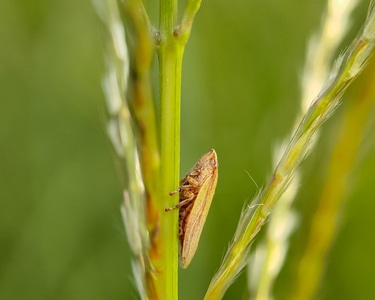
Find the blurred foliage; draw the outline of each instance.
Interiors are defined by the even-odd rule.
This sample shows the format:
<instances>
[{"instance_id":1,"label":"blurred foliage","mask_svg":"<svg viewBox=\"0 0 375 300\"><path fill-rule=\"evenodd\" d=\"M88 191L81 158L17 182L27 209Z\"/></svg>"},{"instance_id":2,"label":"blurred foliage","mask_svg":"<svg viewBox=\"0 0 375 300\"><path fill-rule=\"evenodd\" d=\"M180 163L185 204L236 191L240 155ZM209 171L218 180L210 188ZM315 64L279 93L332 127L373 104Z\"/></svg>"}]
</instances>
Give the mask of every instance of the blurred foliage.
<instances>
[{"instance_id":1,"label":"blurred foliage","mask_svg":"<svg viewBox=\"0 0 375 300\"><path fill-rule=\"evenodd\" d=\"M122 197L114 156L105 132L105 103L101 87L101 78L104 71L101 26L90 1L15 0L0 2L0 84L1 88L0 117L1 160L0 183L1 192L0 229L0 299L122 299L137 298L131 276L130 253L124 233L119 207ZM264 184L271 171L273 148L291 130L297 110L300 92L299 83L307 42L311 34L319 27L325 1L204 1L196 19L185 54L182 91L181 170L184 174L200 156L211 148L217 149L220 166L219 183L198 251L189 269L180 271L180 299L201 299L223 255L236 226L242 206L257 193L257 188L246 173L250 173L260 187ZM373 121L369 128L354 170L350 190L342 215L340 232L330 254L326 272L318 299L369 299L369 290L375 275L372 258L375 248L375 237L372 233L375 223L373 216L375 192L371 188L375 181L375 138ZM294 234L288 261L276 285L276 299L286 299L292 290L297 257L305 240L309 219L324 179L331 141L345 105L325 125L316 149L303 165L304 175L295 207L300 213L300 225ZM240 299L245 293L245 276L241 275L238 281L229 290L224 299ZM368 1L363 1L353 17L353 32L357 31L364 19Z\"/></svg>"}]
</instances>

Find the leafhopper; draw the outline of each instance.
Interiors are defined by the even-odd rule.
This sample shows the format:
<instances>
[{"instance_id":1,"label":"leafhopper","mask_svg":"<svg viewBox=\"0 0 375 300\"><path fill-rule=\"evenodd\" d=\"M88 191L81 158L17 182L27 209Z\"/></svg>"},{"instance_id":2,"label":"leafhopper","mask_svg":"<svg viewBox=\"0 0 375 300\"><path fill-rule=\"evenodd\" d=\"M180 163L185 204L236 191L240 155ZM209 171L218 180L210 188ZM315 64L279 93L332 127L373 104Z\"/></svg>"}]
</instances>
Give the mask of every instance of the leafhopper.
<instances>
[{"instance_id":1,"label":"leafhopper","mask_svg":"<svg viewBox=\"0 0 375 300\"><path fill-rule=\"evenodd\" d=\"M217 154L213 148L208 153L204 154L180 182L179 188L175 191L168 193L171 195L179 193L179 203L172 207L164 209L168 211L175 209L179 209L179 225L178 236L180 244L179 252L180 260L180 264L182 268L187 268L189 265L197 249L199 241L215 191L218 175L218 165Z\"/></svg>"}]
</instances>

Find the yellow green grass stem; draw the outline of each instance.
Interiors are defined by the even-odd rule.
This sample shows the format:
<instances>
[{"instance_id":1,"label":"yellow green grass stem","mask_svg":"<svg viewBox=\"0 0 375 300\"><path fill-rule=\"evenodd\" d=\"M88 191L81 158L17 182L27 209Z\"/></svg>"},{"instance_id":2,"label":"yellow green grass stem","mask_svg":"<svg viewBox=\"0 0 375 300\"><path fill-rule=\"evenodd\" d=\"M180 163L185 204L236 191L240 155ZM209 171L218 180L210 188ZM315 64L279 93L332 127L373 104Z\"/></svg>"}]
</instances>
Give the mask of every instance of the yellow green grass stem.
<instances>
[{"instance_id":1,"label":"yellow green grass stem","mask_svg":"<svg viewBox=\"0 0 375 300\"><path fill-rule=\"evenodd\" d=\"M171 202L178 202L178 198L169 196L169 192L174 190L178 186L179 178L180 152L180 104L181 72L182 56L178 58L178 54L173 33L177 23L177 16L178 4L176 0L164 0L160 2L160 31L158 51L159 67L160 102L161 108L160 131L161 143L160 147L161 159L161 167L160 172L162 201L160 203L159 210L163 215L161 219L161 236L163 241L162 258L162 267L164 280L163 285L163 293L164 299L178 299L178 247L177 232L178 214L174 212L170 214L164 213L164 208L170 206Z\"/></svg>"},{"instance_id":2,"label":"yellow green grass stem","mask_svg":"<svg viewBox=\"0 0 375 300\"><path fill-rule=\"evenodd\" d=\"M136 44L134 54L134 66L132 72L132 103L136 117L136 121L140 137L140 155L143 179L145 183L147 197L148 202L152 202L148 197L153 197L157 198L155 191L158 186L157 177L160 164L159 151L157 136L156 117L154 100L152 95L151 72L151 65L155 48L155 40L153 34L152 28L150 24L146 13L144 9L142 1L136 0L130 0L125 2L126 10L130 15L136 31Z\"/></svg>"},{"instance_id":3,"label":"yellow green grass stem","mask_svg":"<svg viewBox=\"0 0 375 300\"><path fill-rule=\"evenodd\" d=\"M139 153L143 180L145 188L146 211L146 219L150 242L145 261L151 262L146 264L145 283L148 297L152 299L160 299L163 292L162 288L163 284L160 274L161 263L162 241L159 234L160 230L160 209L159 176L160 158L157 134L155 106L152 92L151 77L151 65L155 50L155 41L152 28L142 1L138 0L129 0L124 2L125 10L131 20L134 30L135 43L134 56L134 63L132 71L132 104L134 111L139 137Z\"/></svg>"},{"instance_id":4,"label":"yellow green grass stem","mask_svg":"<svg viewBox=\"0 0 375 300\"><path fill-rule=\"evenodd\" d=\"M124 200L121 211L130 247L136 258L132 263L135 280L141 299L147 299L146 284L145 278L150 266L147 253L149 246L149 239L144 212L145 212L144 185L140 172L140 165L133 123L127 99L129 83L129 70L130 66L125 35L125 29L121 19L118 5L116 0L94 1L98 13L106 27L107 31L106 63L107 73L103 81L109 114L108 131L109 136L117 155L117 161L120 165L120 170L126 179L123 183L124 185Z\"/></svg>"},{"instance_id":5,"label":"yellow green grass stem","mask_svg":"<svg viewBox=\"0 0 375 300\"><path fill-rule=\"evenodd\" d=\"M186 43L190 35L194 19L196 14L200 7L202 1L200 0L188 0L186 4L182 18L179 30L181 33L181 38L182 42Z\"/></svg>"},{"instance_id":6,"label":"yellow green grass stem","mask_svg":"<svg viewBox=\"0 0 375 300\"><path fill-rule=\"evenodd\" d=\"M189 19L188 25L179 26L177 22L178 2L175 0L163 0L160 4L160 30L158 38L158 46L160 94L160 135L161 139L160 146L161 161L160 176L160 183L161 201L158 208L163 215L161 219L161 240L163 241L162 256L160 268L163 270L163 275L165 279L163 283L163 295L164 299L177 299L178 295L178 245L177 234L178 212L176 211L165 214L164 208L172 206L178 202L178 196L170 197L168 193L178 188L180 173L180 114L182 63L184 49L190 33L194 16L199 6L194 10L183 14L183 19ZM192 1L188 1L187 6L189 6Z\"/></svg>"},{"instance_id":7,"label":"yellow green grass stem","mask_svg":"<svg viewBox=\"0 0 375 300\"><path fill-rule=\"evenodd\" d=\"M108 102L110 110L109 134L125 172L127 181L122 212L130 245L138 260L138 264L132 264L141 297L151 299L177 299L178 244L177 239L177 212L165 214L164 208L176 203L178 199L169 196L169 192L176 189L179 183L180 145L180 119L181 71L184 48L190 34L193 21L201 2L188 0L183 14L181 26L177 24L178 0L161 0L160 5L160 33L153 29L142 0L128 0L123 3L130 26L133 32L134 44L131 86L133 117L127 103L129 66L124 27L120 17L116 0L94 1L99 14L107 25L113 51L108 59L111 73L108 82L112 85L108 90ZM156 48L158 52L160 70L160 119L156 120L155 105L152 92L151 77L151 65ZM116 50L123 50L121 57L117 57ZM136 144L135 134L139 135L138 144ZM144 218L147 224L147 233L145 229Z\"/></svg>"},{"instance_id":8,"label":"yellow green grass stem","mask_svg":"<svg viewBox=\"0 0 375 300\"><path fill-rule=\"evenodd\" d=\"M228 250L219 269L213 278L207 291L205 299L221 299L240 271L246 263L249 246L265 222L273 207L288 186L295 172L308 153L310 144L317 130L339 103L339 101L349 85L361 72L374 51L375 39L375 21L373 5L371 5L369 14L364 27L357 36L349 48L337 62L331 73L331 77L327 85L310 107L298 127L274 172L270 181L265 188L254 201L255 204L248 208L242 213L233 241Z\"/></svg>"},{"instance_id":9,"label":"yellow green grass stem","mask_svg":"<svg viewBox=\"0 0 375 300\"><path fill-rule=\"evenodd\" d=\"M251 259L248 264L248 271L249 293L252 299L260 300L272 298L272 291L273 283L281 268L288 249L289 244L288 239L297 222L297 215L291 208L299 183L299 174L296 172L292 182L281 197L276 203L273 209L273 212L269 220L266 239L258 245L256 251L251 255Z\"/></svg>"},{"instance_id":10,"label":"yellow green grass stem","mask_svg":"<svg viewBox=\"0 0 375 300\"><path fill-rule=\"evenodd\" d=\"M328 170L328 174L320 197L318 203L318 207L314 214L307 243L299 265L297 277L293 299L312 299L315 293L324 270L324 263L331 245L338 231L338 220L346 194L350 185L350 178L351 172L358 156L358 152L371 111L375 101L375 64L373 60L371 66L364 75L363 73L360 92L357 99L353 99L349 106L345 112L338 136L331 154L331 159Z\"/></svg>"},{"instance_id":11,"label":"yellow green grass stem","mask_svg":"<svg viewBox=\"0 0 375 300\"><path fill-rule=\"evenodd\" d=\"M175 73L181 63L173 54L165 52L159 56L162 69L161 76L162 83L161 90L161 153L161 168L160 177L162 181L161 192L163 197L160 208L164 214L161 220L161 225L163 241L163 263L162 267L166 281L164 283L165 299L177 299L178 261L178 244L177 235L178 211L165 214L164 209L178 202L178 197L170 197L169 192L175 190L178 185L179 180L180 144L180 92L173 87L180 85L180 82L175 82L176 78Z\"/></svg>"},{"instance_id":12,"label":"yellow green grass stem","mask_svg":"<svg viewBox=\"0 0 375 300\"><path fill-rule=\"evenodd\" d=\"M327 76L331 62L334 57L334 53L349 29L350 21L350 16L359 1L357 0L347 0L343 1L339 0L328 0L322 26L319 34L314 35L310 38L304 70L302 78L302 111L306 112L311 102L319 91Z\"/></svg>"},{"instance_id":13,"label":"yellow green grass stem","mask_svg":"<svg viewBox=\"0 0 375 300\"><path fill-rule=\"evenodd\" d=\"M297 214L292 208L292 203L297 193L299 185L299 175L298 171L294 175L293 180L284 193L274 206L273 211L270 217L266 238L262 243L258 244L248 264L248 278L249 292L256 299L269 299L272 294L273 284L283 264L289 245L289 236L293 230L297 222ZM348 29L349 25L350 15L357 4L359 0L349 0L345 1L335 0L329 0L324 15L319 33L313 35L310 39L308 47L304 69L302 76L302 93L300 101L300 106L301 112L297 120L306 112L312 101L319 91L327 76L334 53ZM288 141L286 138L277 148L275 152L275 165ZM314 144L310 146L313 148Z\"/></svg>"}]
</instances>

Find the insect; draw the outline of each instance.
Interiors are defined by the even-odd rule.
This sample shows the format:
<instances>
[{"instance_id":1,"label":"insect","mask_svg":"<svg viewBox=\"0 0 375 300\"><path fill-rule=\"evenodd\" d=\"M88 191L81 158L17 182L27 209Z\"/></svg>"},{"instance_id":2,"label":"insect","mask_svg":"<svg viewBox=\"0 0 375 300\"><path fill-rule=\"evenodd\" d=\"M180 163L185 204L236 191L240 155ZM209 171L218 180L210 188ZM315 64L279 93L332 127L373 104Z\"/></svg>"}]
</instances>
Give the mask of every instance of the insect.
<instances>
[{"instance_id":1,"label":"insect","mask_svg":"<svg viewBox=\"0 0 375 300\"><path fill-rule=\"evenodd\" d=\"M202 230L207 217L208 211L210 207L216 187L218 175L218 165L217 154L213 148L208 153L204 154L180 182L179 188L175 191L168 193L171 195L179 193L179 203L172 207L166 208L165 211L169 211L179 208L179 226L178 235L180 243L180 264L183 269L188 267L196 251Z\"/></svg>"}]
</instances>

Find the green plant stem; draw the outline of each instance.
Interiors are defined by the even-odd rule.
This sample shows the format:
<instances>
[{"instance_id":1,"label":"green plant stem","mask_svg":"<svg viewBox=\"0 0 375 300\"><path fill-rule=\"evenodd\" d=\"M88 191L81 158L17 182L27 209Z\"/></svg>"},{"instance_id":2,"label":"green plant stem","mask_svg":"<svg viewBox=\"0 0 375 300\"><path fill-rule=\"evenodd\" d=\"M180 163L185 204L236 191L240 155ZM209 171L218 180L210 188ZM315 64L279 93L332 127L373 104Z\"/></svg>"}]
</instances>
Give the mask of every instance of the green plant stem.
<instances>
[{"instance_id":1,"label":"green plant stem","mask_svg":"<svg viewBox=\"0 0 375 300\"><path fill-rule=\"evenodd\" d=\"M152 27L142 0L128 0L124 2L124 8L131 25L127 29L133 32L134 44L131 78L132 105L136 123L131 122L126 100L129 69L126 44L117 6L117 0L107 2L108 8L99 11L107 24L112 41L113 52L120 56L116 68L116 80L109 82L112 86L109 97L109 106L113 125L110 132L113 143L121 158L125 154L124 164L128 175L128 186L124 193L124 204L122 211L130 244L138 259L139 271L134 271L142 299L178 299L178 246L177 235L178 211L167 213L163 210L179 201L178 196L170 197L168 193L178 188L180 172L180 108L182 59L185 45L190 34L193 19L200 5L200 0L188 0L187 7L191 7L184 14L185 25L183 31L177 24L178 0L160 0L160 31L158 36ZM158 133L151 80L151 66L157 43L160 68L160 126ZM134 123L138 126L139 141L137 150L132 128ZM116 101L116 90L112 88L116 87L123 103L119 105ZM139 177L138 153L142 173ZM97 8L103 7L100 1Z\"/></svg>"},{"instance_id":2,"label":"green plant stem","mask_svg":"<svg viewBox=\"0 0 375 300\"><path fill-rule=\"evenodd\" d=\"M162 256L160 268L163 270L163 283L162 287L164 299L178 299L178 244L177 235L178 211L164 213L164 208L171 206L179 201L177 196L170 197L168 193L178 188L180 169L180 109L181 87L181 75L182 57L183 51L179 49L176 44L176 39L173 34L177 24L177 0L162 0L160 4L160 42L158 52L159 62L160 106L161 104L160 129L161 145L160 150L161 156L160 185L162 198L160 209L162 211L161 226L161 238L163 242Z\"/></svg>"},{"instance_id":3,"label":"green plant stem","mask_svg":"<svg viewBox=\"0 0 375 300\"><path fill-rule=\"evenodd\" d=\"M199 9L201 4L202 0L189 0L191 1L187 1L182 18L180 26L180 33L181 31L183 37L181 38L184 40L185 44L190 35L193 23L195 16Z\"/></svg>"},{"instance_id":4,"label":"green plant stem","mask_svg":"<svg viewBox=\"0 0 375 300\"><path fill-rule=\"evenodd\" d=\"M178 12L177 0L162 0L160 4L160 37L158 53L159 61L160 82L161 124L160 130L161 144L161 166L160 179L161 185L162 205L161 209L172 206L179 201L177 195L173 197L169 197L169 192L176 190L179 184L180 168L180 113L181 91L182 61L185 46L190 34L194 17L200 5L200 1L188 1L187 7L190 7L183 15L181 27L177 25L177 10ZM178 289L178 247L177 234L178 214L177 210L163 215L161 223L161 233L164 245L162 263L161 267L164 271L165 279L163 287L165 299L177 299Z\"/></svg>"},{"instance_id":5,"label":"green plant stem","mask_svg":"<svg viewBox=\"0 0 375 300\"><path fill-rule=\"evenodd\" d=\"M168 40L170 36L176 28L177 24L178 5L178 1L176 0L161 0L160 3L160 33L162 36L162 40Z\"/></svg>"},{"instance_id":6,"label":"green plant stem","mask_svg":"<svg viewBox=\"0 0 375 300\"><path fill-rule=\"evenodd\" d=\"M164 208L172 206L179 202L178 195L171 197L168 193L177 189L179 181L180 151L180 78L181 74L179 71L181 64L181 59L171 52L164 50L160 55L161 95L161 175L160 173L161 183L162 203L163 215L161 224L163 240L163 263L162 267L166 279L164 288L166 299L177 299L178 269L178 244L177 235L178 211L165 213Z\"/></svg>"},{"instance_id":7,"label":"green plant stem","mask_svg":"<svg viewBox=\"0 0 375 300\"><path fill-rule=\"evenodd\" d=\"M307 155L316 132L338 104L342 96L352 81L360 74L367 63L369 58L374 53L375 39L375 20L374 11L371 5L369 15L364 27L359 33L357 37L341 59L337 63L332 73L333 78L310 107L293 136L284 154L279 163L276 167L270 181L264 190L255 200L255 204L245 210L241 216L233 241L229 248L219 269L213 278L206 294L205 299L221 299L232 282L246 263L249 246L264 224L274 205L279 199L286 189L293 178L295 172L300 164Z\"/></svg>"}]
</instances>

